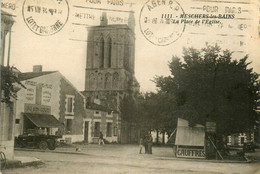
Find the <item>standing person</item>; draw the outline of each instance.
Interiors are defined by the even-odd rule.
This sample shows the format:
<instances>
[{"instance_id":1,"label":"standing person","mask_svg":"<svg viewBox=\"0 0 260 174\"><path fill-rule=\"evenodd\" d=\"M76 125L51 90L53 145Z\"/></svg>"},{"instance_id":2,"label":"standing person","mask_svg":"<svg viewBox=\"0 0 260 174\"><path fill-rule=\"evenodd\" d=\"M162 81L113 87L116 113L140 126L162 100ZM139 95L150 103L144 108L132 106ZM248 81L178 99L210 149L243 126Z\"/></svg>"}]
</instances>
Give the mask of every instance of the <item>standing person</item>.
<instances>
[{"instance_id":1,"label":"standing person","mask_svg":"<svg viewBox=\"0 0 260 174\"><path fill-rule=\"evenodd\" d=\"M148 144L147 142L148 146L148 154L152 154L152 149L153 139L150 133L148 136L148 141L147 139Z\"/></svg>"},{"instance_id":2,"label":"standing person","mask_svg":"<svg viewBox=\"0 0 260 174\"><path fill-rule=\"evenodd\" d=\"M140 151L139 149L139 154L142 154L142 150L144 145L144 142L142 136L139 141L139 147Z\"/></svg>"},{"instance_id":3,"label":"standing person","mask_svg":"<svg viewBox=\"0 0 260 174\"><path fill-rule=\"evenodd\" d=\"M102 132L100 132L99 137L99 145L102 144L104 144L103 136Z\"/></svg>"},{"instance_id":4,"label":"standing person","mask_svg":"<svg viewBox=\"0 0 260 174\"><path fill-rule=\"evenodd\" d=\"M145 149L145 154L149 153L148 152L148 148L147 135L145 135L144 138L143 142Z\"/></svg>"}]
</instances>

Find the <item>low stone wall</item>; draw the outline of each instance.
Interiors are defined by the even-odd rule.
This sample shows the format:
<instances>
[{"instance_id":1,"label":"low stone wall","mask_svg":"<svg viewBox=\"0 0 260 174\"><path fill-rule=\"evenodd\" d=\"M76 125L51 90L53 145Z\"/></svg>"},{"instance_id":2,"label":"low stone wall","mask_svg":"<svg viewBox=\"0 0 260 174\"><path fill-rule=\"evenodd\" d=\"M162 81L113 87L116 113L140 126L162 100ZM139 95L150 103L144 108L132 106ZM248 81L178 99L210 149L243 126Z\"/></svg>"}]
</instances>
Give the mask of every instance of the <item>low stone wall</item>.
<instances>
[{"instance_id":1,"label":"low stone wall","mask_svg":"<svg viewBox=\"0 0 260 174\"><path fill-rule=\"evenodd\" d=\"M63 135L63 139L65 139L66 143L70 144L76 142L80 142L84 141L84 135Z\"/></svg>"},{"instance_id":2,"label":"low stone wall","mask_svg":"<svg viewBox=\"0 0 260 174\"><path fill-rule=\"evenodd\" d=\"M114 142L118 142L118 140L117 136L114 136L110 137L105 137L106 140L111 143Z\"/></svg>"}]
</instances>

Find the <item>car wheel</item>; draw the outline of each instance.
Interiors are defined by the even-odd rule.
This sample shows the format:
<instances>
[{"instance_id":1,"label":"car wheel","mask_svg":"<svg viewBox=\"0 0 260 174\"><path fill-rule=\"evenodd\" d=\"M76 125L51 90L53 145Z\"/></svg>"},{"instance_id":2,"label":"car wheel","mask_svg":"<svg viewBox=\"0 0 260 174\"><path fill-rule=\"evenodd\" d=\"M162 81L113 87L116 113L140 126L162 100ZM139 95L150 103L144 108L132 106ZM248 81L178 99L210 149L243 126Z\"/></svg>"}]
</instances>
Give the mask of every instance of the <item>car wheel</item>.
<instances>
[{"instance_id":1,"label":"car wheel","mask_svg":"<svg viewBox=\"0 0 260 174\"><path fill-rule=\"evenodd\" d=\"M46 150L48 146L47 142L45 141L40 141L39 145L39 149L44 150Z\"/></svg>"},{"instance_id":2,"label":"car wheel","mask_svg":"<svg viewBox=\"0 0 260 174\"><path fill-rule=\"evenodd\" d=\"M48 142L48 149L51 150L55 150L56 149L56 145L55 141L52 140Z\"/></svg>"},{"instance_id":3,"label":"car wheel","mask_svg":"<svg viewBox=\"0 0 260 174\"><path fill-rule=\"evenodd\" d=\"M14 144L15 149L16 147L20 147L20 146L17 139L15 137Z\"/></svg>"}]
</instances>

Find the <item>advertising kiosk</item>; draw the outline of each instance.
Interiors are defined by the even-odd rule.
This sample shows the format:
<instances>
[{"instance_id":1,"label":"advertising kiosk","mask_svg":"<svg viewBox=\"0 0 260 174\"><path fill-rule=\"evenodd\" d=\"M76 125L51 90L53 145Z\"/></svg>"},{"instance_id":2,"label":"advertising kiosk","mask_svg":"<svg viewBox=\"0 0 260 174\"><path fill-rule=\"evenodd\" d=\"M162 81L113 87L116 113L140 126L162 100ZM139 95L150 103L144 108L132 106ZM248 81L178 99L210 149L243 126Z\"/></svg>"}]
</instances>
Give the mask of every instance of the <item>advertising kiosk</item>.
<instances>
[{"instance_id":1,"label":"advertising kiosk","mask_svg":"<svg viewBox=\"0 0 260 174\"><path fill-rule=\"evenodd\" d=\"M197 124L192 127L189 126L189 122L186 120L179 118L178 119L177 126L177 130L175 144L177 147L176 151L176 155L177 157L186 158L204 158L206 157L205 152L205 131L204 126Z\"/></svg>"}]
</instances>

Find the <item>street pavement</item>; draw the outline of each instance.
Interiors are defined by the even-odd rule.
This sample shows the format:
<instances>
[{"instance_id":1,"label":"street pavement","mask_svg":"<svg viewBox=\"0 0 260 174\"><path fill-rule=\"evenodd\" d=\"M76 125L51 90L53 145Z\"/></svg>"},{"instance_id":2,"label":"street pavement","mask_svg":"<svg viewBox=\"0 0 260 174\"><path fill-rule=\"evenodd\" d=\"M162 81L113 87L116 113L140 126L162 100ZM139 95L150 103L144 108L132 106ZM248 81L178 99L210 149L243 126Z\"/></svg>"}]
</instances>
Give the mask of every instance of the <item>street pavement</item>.
<instances>
[{"instance_id":1,"label":"street pavement","mask_svg":"<svg viewBox=\"0 0 260 174\"><path fill-rule=\"evenodd\" d=\"M19 156L35 157L41 159L44 163L43 165L31 166L13 169L7 169L2 172L5 174L39 174L43 173L50 174L62 174L66 173L71 174L83 173L96 174L125 174L129 173L138 174L144 174L148 173L155 174L159 173L166 174L171 173L176 174L183 173L187 174L192 173L192 174L197 173L205 174L234 173L238 174L242 173L247 174L260 174L260 162L250 163L221 163L213 161L201 160L190 160L174 158L172 148L168 147L153 147L153 154L139 154L139 149L137 145L102 145L102 146L90 144L91 145L73 145L73 147L67 148L58 148L54 151L44 151L34 150L26 151L16 150L14 155ZM80 148L80 152L76 152L76 148Z\"/></svg>"}]
</instances>

